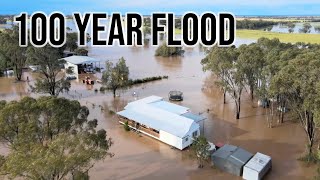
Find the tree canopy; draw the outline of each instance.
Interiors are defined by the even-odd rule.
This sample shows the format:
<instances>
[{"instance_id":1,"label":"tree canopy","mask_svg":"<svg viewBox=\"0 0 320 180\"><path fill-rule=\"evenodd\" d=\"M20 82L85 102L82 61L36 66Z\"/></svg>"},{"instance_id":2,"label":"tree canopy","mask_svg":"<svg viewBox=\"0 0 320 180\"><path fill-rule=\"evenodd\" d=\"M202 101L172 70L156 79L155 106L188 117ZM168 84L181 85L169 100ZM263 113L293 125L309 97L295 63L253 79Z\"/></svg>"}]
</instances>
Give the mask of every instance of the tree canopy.
<instances>
[{"instance_id":1,"label":"tree canopy","mask_svg":"<svg viewBox=\"0 0 320 180\"><path fill-rule=\"evenodd\" d=\"M184 49L183 51L181 47L171 47L167 46L165 42L156 49L155 56L169 57L172 56L182 56L184 53Z\"/></svg>"},{"instance_id":2,"label":"tree canopy","mask_svg":"<svg viewBox=\"0 0 320 180\"><path fill-rule=\"evenodd\" d=\"M113 96L116 97L116 90L127 85L129 81L129 69L126 64L125 60L122 56L116 64L111 63L113 62L108 61L106 64L106 69L103 73L102 78L102 83L108 88L106 89L111 89L113 92Z\"/></svg>"},{"instance_id":3,"label":"tree canopy","mask_svg":"<svg viewBox=\"0 0 320 180\"><path fill-rule=\"evenodd\" d=\"M283 123L285 114L289 111L299 121L303 128L308 140L308 154L312 154L313 147L316 136L316 128L320 125L319 121L320 107L319 81L320 75L320 57L319 55L320 45L316 44L296 43L297 44L282 43L277 39L260 38L257 42L249 45L242 45L238 48L233 47L227 48L214 47L209 50L207 55L201 62L205 71L210 71L216 76L215 83L222 88L223 92L229 94L235 102L237 114L236 118L239 119L241 99L240 99L242 90L249 87L253 99L254 96L258 98L261 103L271 105L270 110L267 115L268 127L273 127L272 123L274 114L278 114L278 123ZM269 105L264 105L264 107L269 107ZM276 112L273 108L276 107Z\"/></svg>"},{"instance_id":4,"label":"tree canopy","mask_svg":"<svg viewBox=\"0 0 320 180\"><path fill-rule=\"evenodd\" d=\"M0 137L2 141L8 144L10 150L7 156L2 157L0 169L2 173L12 178L19 177L30 179L52 179L56 180L65 178L71 175L75 172L88 172L92 167L96 160L100 160L114 155L108 151L112 144L112 140L107 137L105 129L96 130L98 120L88 120L89 111L87 107L81 106L79 102L55 97L42 97L35 99L28 97L24 97L21 101L3 102L0 103Z\"/></svg>"},{"instance_id":5,"label":"tree canopy","mask_svg":"<svg viewBox=\"0 0 320 180\"><path fill-rule=\"evenodd\" d=\"M207 140L204 136L200 136L195 139L194 139L193 143L191 147L193 151L195 156L197 157L199 168L203 168L204 166L204 162L209 159L210 155L209 148L210 150L210 145Z\"/></svg>"},{"instance_id":6,"label":"tree canopy","mask_svg":"<svg viewBox=\"0 0 320 180\"><path fill-rule=\"evenodd\" d=\"M61 67L66 61L62 60L63 48L54 48L48 45L41 48L29 47L27 52L28 58L28 62L34 64L38 65L40 69L40 77L36 81L35 85L32 88L34 92L41 93L47 93L53 96L57 96L64 91L68 91L71 85L69 81L64 78L60 73Z\"/></svg>"},{"instance_id":7,"label":"tree canopy","mask_svg":"<svg viewBox=\"0 0 320 180\"><path fill-rule=\"evenodd\" d=\"M20 47L19 44L19 31L18 26L13 26L12 29L4 29L6 30L0 32L0 60L2 65L6 67L3 68L8 68L9 64L14 69L16 80L20 81L22 77L22 70L26 63L27 58L26 54L27 48L25 47Z\"/></svg>"}]
</instances>

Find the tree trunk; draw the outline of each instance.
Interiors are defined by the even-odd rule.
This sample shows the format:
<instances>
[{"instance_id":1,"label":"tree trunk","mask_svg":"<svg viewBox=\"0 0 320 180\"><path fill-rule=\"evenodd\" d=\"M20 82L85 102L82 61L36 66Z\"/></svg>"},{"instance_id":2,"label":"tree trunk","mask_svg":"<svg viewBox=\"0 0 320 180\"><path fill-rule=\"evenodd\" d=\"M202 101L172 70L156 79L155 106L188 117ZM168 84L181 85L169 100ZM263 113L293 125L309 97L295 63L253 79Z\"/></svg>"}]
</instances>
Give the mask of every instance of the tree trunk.
<instances>
[{"instance_id":1,"label":"tree trunk","mask_svg":"<svg viewBox=\"0 0 320 180\"><path fill-rule=\"evenodd\" d=\"M306 117L306 130L308 138L308 152L310 156L313 152L313 150L312 149L314 144L315 124L313 120L313 114L306 111L305 113Z\"/></svg>"},{"instance_id":2,"label":"tree trunk","mask_svg":"<svg viewBox=\"0 0 320 180\"><path fill-rule=\"evenodd\" d=\"M21 69L17 67L19 66L15 65L15 69L16 79L17 81L21 81L22 73L22 69Z\"/></svg>"},{"instance_id":3,"label":"tree trunk","mask_svg":"<svg viewBox=\"0 0 320 180\"><path fill-rule=\"evenodd\" d=\"M240 119L240 115L241 105L240 101L241 102L240 96L239 96L237 101L238 101L236 104L237 108L236 106L237 110L236 119Z\"/></svg>"},{"instance_id":4,"label":"tree trunk","mask_svg":"<svg viewBox=\"0 0 320 180\"><path fill-rule=\"evenodd\" d=\"M226 104L226 91L224 89L224 95L223 93L224 97L224 104Z\"/></svg>"},{"instance_id":5,"label":"tree trunk","mask_svg":"<svg viewBox=\"0 0 320 180\"><path fill-rule=\"evenodd\" d=\"M113 96L115 99L116 95L116 89L113 89Z\"/></svg>"},{"instance_id":6,"label":"tree trunk","mask_svg":"<svg viewBox=\"0 0 320 180\"><path fill-rule=\"evenodd\" d=\"M240 112L237 112L236 117L236 119L240 119Z\"/></svg>"},{"instance_id":7,"label":"tree trunk","mask_svg":"<svg viewBox=\"0 0 320 180\"><path fill-rule=\"evenodd\" d=\"M254 93L253 90L254 92L254 87L252 86L250 86L251 99L253 102L254 98Z\"/></svg>"}]
</instances>

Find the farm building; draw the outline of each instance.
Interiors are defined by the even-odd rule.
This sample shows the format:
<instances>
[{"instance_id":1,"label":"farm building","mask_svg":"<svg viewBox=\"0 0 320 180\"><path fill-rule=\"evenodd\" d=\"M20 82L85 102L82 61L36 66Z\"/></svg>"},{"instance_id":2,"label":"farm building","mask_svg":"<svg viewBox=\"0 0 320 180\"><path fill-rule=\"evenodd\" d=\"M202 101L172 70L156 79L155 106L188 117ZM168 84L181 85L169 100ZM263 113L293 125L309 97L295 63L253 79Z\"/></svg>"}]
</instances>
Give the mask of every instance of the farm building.
<instances>
[{"instance_id":1,"label":"farm building","mask_svg":"<svg viewBox=\"0 0 320 180\"><path fill-rule=\"evenodd\" d=\"M239 147L231 145L224 145L212 154L211 157L212 162L214 165L216 167L223 171L239 176L243 175L242 174L244 165L248 162L253 155L249 152Z\"/></svg>"},{"instance_id":2,"label":"farm building","mask_svg":"<svg viewBox=\"0 0 320 180\"><path fill-rule=\"evenodd\" d=\"M179 149L182 150L192 144L194 138L200 136L200 127L198 123L199 122L205 119L205 118L191 112L189 108L181 106L171 103L165 101L162 97L155 96L151 96L129 103L125 106L124 110L117 113L120 118L120 123L123 124L127 121L131 128L149 136Z\"/></svg>"},{"instance_id":3,"label":"farm building","mask_svg":"<svg viewBox=\"0 0 320 180\"><path fill-rule=\"evenodd\" d=\"M252 180L261 180L271 168L272 166L271 157L258 152L258 153L255 154L252 159L248 161L248 163L244 166L243 173L243 179Z\"/></svg>"},{"instance_id":4,"label":"farm building","mask_svg":"<svg viewBox=\"0 0 320 180\"><path fill-rule=\"evenodd\" d=\"M73 73L71 74L67 74L67 77L74 77L78 78L79 73L80 74L89 73L93 73L97 67L100 68L100 61L94 58L86 56L72 56L63 58L62 59L66 61L65 65L65 69L71 68L73 69Z\"/></svg>"}]
</instances>

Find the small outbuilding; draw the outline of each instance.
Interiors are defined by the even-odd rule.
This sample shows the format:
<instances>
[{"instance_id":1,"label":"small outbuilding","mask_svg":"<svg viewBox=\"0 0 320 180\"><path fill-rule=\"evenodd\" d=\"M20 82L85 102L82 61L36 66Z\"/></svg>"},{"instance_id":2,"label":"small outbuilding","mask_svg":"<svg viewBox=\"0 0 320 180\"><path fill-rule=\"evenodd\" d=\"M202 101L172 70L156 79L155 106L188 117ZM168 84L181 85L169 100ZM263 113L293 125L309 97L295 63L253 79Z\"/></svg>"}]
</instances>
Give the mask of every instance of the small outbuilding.
<instances>
[{"instance_id":1,"label":"small outbuilding","mask_svg":"<svg viewBox=\"0 0 320 180\"><path fill-rule=\"evenodd\" d=\"M79 73L80 74L89 73L93 73L97 67L100 68L100 61L94 58L87 56L72 56L63 58L62 59L66 61L65 65L64 65L66 70L67 69L71 68L73 71L73 73L71 74L67 74L67 77L73 77L78 78Z\"/></svg>"},{"instance_id":2,"label":"small outbuilding","mask_svg":"<svg viewBox=\"0 0 320 180\"><path fill-rule=\"evenodd\" d=\"M221 170L235 175L240 176L242 175L244 165L250 160L253 155L249 152L239 147L231 145L226 144L220 148L211 155L211 159L214 166Z\"/></svg>"},{"instance_id":3,"label":"small outbuilding","mask_svg":"<svg viewBox=\"0 0 320 180\"><path fill-rule=\"evenodd\" d=\"M252 180L261 180L267 173L272 167L272 164L271 157L258 152L259 153L256 153L244 167L243 172L243 179Z\"/></svg>"}]
</instances>

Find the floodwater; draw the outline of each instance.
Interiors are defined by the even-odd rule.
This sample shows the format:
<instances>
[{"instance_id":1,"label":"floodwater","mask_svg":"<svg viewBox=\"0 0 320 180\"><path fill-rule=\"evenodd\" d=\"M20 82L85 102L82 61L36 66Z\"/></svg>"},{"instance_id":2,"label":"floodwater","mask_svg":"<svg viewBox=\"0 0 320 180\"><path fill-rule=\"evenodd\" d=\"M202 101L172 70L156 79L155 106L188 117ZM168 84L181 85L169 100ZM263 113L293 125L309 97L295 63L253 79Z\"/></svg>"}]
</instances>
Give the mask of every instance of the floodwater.
<instances>
[{"instance_id":1,"label":"floodwater","mask_svg":"<svg viewBox=\"0 0 320 180\"><path fill-rule=\"evenodd\" d=\"M277 32L284 33L288 33L289 29L288 26L283 25L281 24L277 24L272 27L271 32ZM315 28L319 26L320 26L320 23L318 22L312 22L309 24L313 27L310 28L310 33L308 34L320 34L320 31ZM295 28L293 28L293 33L301 33L300 30L301 29L303 28L303 24L305 23L295 23Z\"/></svg>"},{"instance_id":2,"label":"floodwater","mask_svg":"<svg viewBox=\"0 0 320 180\"><path fill-rule=\"evenodd\" d=\"M288 120L284 124L278 125L274 121L274 128L267 128L265 109L258 107L256 102L252 103L247 93L243 95L241 119L236 120L234 104L231 98L227 96L227 104L223 104L222 92L214 84L214 80L209 73L203 73L200 61L205 55L196 47L187 49L183 57L166 58L154 57L155 47L146 46L142 48L129 47L89 48L89 55L103 61L108 60L115 61L121 57L125 58L130 70L130 78L141 78L151 76L168 75L169 79L138 85L126 90L119 90L117 98L113 99L111 92L95 94L94 89L99 89L100 85L88 86L74 80L70 92L60 95L72 99L78 99L83 105L87 105L90 109L90 118L97 118L99 122L99 128L107 129L108 135L115 142L110 150L115 156L96 163L90 171L91 178L99 180L110 179L212 179L241 179L241 178L222 172L215 168L206 165L204 169L198 169L196 161L190 157L189 149L182 151L172 149L167 145L151 138L139 135L133 132L125 132L118 122L116 116L110 114L108 110L119 111L129 102L134 100L133 92L137 93L139 98L154 95L161 96L166 99L170 90L181 90L184 94L184 101L177 103L190 108L195 113L199 113L208 118L201 125L201 131L209 141L227 143L239 146L253 153L260 152L272 156L273 170L268 174L266 179L311 179L315 173L315 167L307 165L297 160L305 151L306 136L299 124ZM17 100L24 96L29 95L35 97L39 96L29 92L28 82L15 82L14 78L0 77L0 99L11 100ZM28 76L32 85L37 74L24 72L23 80ZM248 43L252 41L238 39L236 44ZM1 148L0 152L5 153L5 148Z\"/></svg>"}]
</instances>

